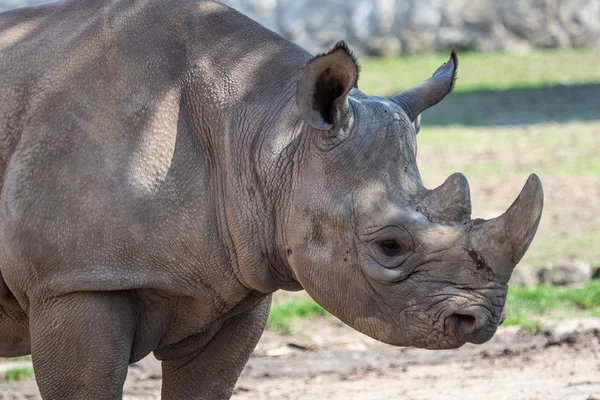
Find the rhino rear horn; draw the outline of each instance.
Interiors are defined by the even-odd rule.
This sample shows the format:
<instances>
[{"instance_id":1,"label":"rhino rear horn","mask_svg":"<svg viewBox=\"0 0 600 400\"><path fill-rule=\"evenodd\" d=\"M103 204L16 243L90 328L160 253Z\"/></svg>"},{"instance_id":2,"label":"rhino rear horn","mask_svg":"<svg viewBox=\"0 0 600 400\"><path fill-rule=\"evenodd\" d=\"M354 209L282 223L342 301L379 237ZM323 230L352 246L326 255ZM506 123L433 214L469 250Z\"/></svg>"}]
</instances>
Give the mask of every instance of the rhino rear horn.
<instances>
[{"instance_id":1,"label":"rhino rear horn","mask_svg":"<svg viewBox=\"0 0 600 400\"><path fill-rule=\"evenodd\" d=\"M389 99L403 108L410 119L415 125L415 128L418 132L420 124L419 117L422 112L443 100L453 89L458 66L458 60L456 52L453 50L451 54L450 60L438 68L432 77L409 89Z\"/></svg>"},{"instance_id":2,"label":"rhino rear horn","mask_svg":"<svg viewBox=\"0 0 600 400\"><path fill-rule=\"evenodd\" d=\"M498 275L508 280L514 268L524 255L533 239L541 218L543 207L543 191L541 182L537 175L531 174L520 194L508 210L499 217L475 225L471 233L471 241L474 251L478 252L488 266Z\"/></svg>"},{"instance_id":3,"label":"rhino rear horn","mask_svg":"<svg viewBox=\"0 0 600 400\"><path fill-rule=\"evenodd\" d=\"M462 222L470 219L471 213L471 205L469 184L465 176L460 173L454 173L441 185L433 190L429 191L425 198L421 201L420 205L424 212L433 220L445 222Z\"/></svg>"}]
</instances>

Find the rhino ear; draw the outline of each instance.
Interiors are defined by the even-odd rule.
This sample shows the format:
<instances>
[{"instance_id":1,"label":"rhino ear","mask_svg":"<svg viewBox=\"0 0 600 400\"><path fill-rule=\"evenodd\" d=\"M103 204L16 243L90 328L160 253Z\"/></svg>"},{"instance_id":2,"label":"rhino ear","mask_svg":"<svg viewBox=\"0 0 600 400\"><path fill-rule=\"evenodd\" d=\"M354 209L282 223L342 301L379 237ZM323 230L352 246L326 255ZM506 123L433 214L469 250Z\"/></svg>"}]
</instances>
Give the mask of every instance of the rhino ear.
<instances>
[{"instance_id":1,"label":"rhino ear","mask_svg":"<svg viewBox=\"0 0 600 400\"><path fill-rule=\"evenodd\" d=\"M329 53L316 56L308 63L297 83L296 104L302 116L309 125L318 130L330 130L338 123L348 106L348 94L357 84L359 72L359 67L355 57L346 44L340 40Z\"/></svg>"}]
</instances>

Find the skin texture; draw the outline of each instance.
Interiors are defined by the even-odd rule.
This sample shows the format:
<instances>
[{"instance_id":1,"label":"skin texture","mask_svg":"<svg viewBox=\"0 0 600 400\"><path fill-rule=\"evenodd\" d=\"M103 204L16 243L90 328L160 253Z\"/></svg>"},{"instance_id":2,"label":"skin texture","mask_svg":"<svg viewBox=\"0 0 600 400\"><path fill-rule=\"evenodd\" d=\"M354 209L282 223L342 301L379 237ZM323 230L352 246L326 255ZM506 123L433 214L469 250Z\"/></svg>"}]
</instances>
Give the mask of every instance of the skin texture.
<instances>
[{"instance_id":1,"label":"skin texture","mask_svg":"<svg viewBox=\"0 0 600 400\"><path fill-rule=\"evenodd\" d=\"M489 340L500 322L510 273L531 242L541 215L543 196L539 179L532 174L520 198L503 216L491 221L471 220L467 180L458 173L432 192L423 187L415 160L419 114L449 94L458 67L455 55L428 80L391 99L369 97L357 89L358 67L344 43L316 58L231 9L211 1L114 1L84 0L13 11L0 15L0 166L3 178L0 196L0 357L32 354L37 381L44 399L120 399L127 366L152 352L163 362L163 399L220 399L230 397L236 380L265 327L272 291L305 289L328 310L358 330L387 343L441 349Z\"/></svg>"}]
</instances>

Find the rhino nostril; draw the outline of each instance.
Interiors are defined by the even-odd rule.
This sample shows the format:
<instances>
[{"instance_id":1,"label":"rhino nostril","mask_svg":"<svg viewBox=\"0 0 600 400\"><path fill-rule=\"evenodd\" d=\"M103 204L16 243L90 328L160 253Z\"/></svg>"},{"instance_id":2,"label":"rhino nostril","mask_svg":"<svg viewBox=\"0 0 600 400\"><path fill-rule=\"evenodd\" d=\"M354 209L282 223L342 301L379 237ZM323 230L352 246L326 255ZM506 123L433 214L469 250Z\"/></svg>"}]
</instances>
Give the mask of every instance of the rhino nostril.
<instances>
[{"instance_id":1,"label":"rhino nostril","mask_svg":"<svg viewBox=\"0 0 600 400\"><path fill-rule=\"evenodd\" d=\"M447 323L448 328L450 333L455 335L459 339L472 343L479 344L486 342L492 337L498 326L496 321L492 323L486 314L474 308L467 310L460 310L460 312L451 315Z\"/></svg>"},{"instance_id":2,"label":"rhino nostril","mask_svg":"<svg viewBox=\"0 0 600 400\"><path fill-rule=\"evenodd\" d=\"M454 319L455 317L458 323L459 331L463 333L463 334L467 334L472 332L476 329L477 321L475 317L471 315L458 314L454 314Z\"/></svg>"}]
</instances>

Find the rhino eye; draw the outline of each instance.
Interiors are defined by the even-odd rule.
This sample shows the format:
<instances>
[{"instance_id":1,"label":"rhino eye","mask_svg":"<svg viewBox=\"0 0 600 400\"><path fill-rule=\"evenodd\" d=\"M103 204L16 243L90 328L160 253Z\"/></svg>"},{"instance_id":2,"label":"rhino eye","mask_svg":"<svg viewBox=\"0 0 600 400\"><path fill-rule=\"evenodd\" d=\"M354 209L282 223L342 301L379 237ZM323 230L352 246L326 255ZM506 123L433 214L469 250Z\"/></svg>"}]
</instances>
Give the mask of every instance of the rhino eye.
<instances>
[{"instance_id":1,"label":"rhino eye","mask_svg":"<svg viewBox=\"0 0 600 400\"><path fill-rule=\"evenodd\" d=\"M385 255L389 257L394 257L401 253L402 251L402 247L397 241L393 240L386 240L379 242L379 247L381 252Z\"/></svg>"}]
</instances>

